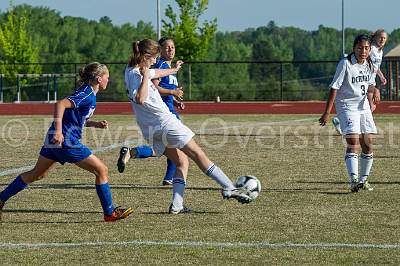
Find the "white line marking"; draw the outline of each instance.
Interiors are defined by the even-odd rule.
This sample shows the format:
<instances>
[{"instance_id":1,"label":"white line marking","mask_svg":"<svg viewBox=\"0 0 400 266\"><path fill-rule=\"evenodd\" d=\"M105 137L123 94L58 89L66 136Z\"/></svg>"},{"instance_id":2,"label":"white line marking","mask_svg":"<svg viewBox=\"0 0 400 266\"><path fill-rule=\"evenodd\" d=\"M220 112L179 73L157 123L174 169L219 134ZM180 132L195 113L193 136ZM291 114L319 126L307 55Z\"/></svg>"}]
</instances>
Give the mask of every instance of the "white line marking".
<instances>
[{"instance_id":1,"label":"white line marking","mask_svg":"<svg viewBox=\"0 0 400 266\"><path fill-rule=\"evenodd\" d=\"M102 246L164 246L194 247L207 248L211 247L216 248L262 248L266 249L271 248L321 248L325 249L330 248L341 248L364 249L400 249L400 244L383 244L353 243L293 243L289 242L283 243L279 243L257 242L253 243L233 242L205 242L183 241L168 241L164 240L160 241L140 240L131 240L133 241L111 242L100 242L102 241L95 242L59 243L54 242L52 243L0 243L0 248L16 249L33 248L62 248L79 247Z\"/></svg>"},{"instance_id":2,"label":"white line marking","mask_svg":"<svg viewBox=\"0 0 400 266\"><path fill-rule=\"evenodd\" d=\"M111 150L124 146L126 146L130 145L137 144L137 141L125 141L125 142L114 144L109 145L109 146L97 148L93 150L93 153L99 153ZM12 168L0 172L0 177L3 176L19 173L20 173L31 170L35 165L33 164L31 165L22 167Z\"/></svg>"}]
</instances>

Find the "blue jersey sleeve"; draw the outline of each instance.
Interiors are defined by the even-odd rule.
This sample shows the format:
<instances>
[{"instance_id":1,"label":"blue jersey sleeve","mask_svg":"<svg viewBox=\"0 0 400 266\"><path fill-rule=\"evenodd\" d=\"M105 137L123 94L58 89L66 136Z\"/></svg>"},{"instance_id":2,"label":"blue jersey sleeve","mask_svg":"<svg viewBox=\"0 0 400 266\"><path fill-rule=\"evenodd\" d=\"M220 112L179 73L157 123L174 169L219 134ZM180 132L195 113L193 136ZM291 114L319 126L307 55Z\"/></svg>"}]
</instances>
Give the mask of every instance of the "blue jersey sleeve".
<instances>
[{"instance_id":1,"label":"blue jersey sleeve","mask_svg":"<svg viewBox=\"0 0 400 266\"><path fill-rule=\"evenodd\" d=\"M93 92L91 88L83 90L79 90L75 91L75 93L68 97L66 98L68 99L73 103L74 107L74 108L78 108L82 106L84 106L91 105L92 103L91 94L93 94Z\"/></svg>"}]
</instances>

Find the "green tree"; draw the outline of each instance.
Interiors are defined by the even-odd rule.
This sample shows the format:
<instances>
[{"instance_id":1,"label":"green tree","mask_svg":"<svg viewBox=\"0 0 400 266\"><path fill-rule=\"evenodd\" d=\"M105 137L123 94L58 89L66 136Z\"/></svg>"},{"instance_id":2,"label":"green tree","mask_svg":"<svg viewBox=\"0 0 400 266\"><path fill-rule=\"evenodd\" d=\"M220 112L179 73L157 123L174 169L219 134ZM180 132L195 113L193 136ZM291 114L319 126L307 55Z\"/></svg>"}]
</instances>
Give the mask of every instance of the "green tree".
<instances>
[{"instance_id":1,"label":"green tree","mask_svg":"<svg viewBox=\"0 0 400 266\"><path fill-rule=\"evenodd\" d=\"M26 28L28 21L27 15L24 13L16 13L12 6L8 11L5 21L1 24L0 29L0 72L4 74L9 82L15 82L15 73L41 73L40 65L30 64L19 65L19 63L38 63L38 49L34 47L32 41L27 32Z\"/></svg>"},{"instance_id":2,"label":"green tree","mask_svg":"<svg viewBox=\"0 0 400 266\"><path fill-rule=\"evenodd\" d=\"M188 61L202 60L208 49L209 43L216 31L217 27L216 18L210 22L204 21L201 27L199 25L199 17L207 10L208 0L176 0L180 10L180 15L175 14L170 4L168 6L164 14L170 19L170 23L162 19L163 27L162 34L173 38L176 45L176 54L177 58ZM191 79L192 75L192 68L190 63L188 66L187 75L185 75L185 71L181 71L180 76L184 75L188 77L189 91L189 99L192 99L192 83ZM194 95L195 91L202 88L193 87Z\"/></svg>"},{"instance_id":3,"label":"green tree","mask_svg":"<svg viewBox=\"0 0 400 266\"><path fill-rule=\"evenodd\" d=\"M208 49L209 42L213 37L217 28L216 18L210 22L204 21L201 27L198 25L200 16L207 10L208 0L176 0L180 10L179 20L177 15L169 4L164 14L170 19L170 22L163 20L163 35L169 36L173 38L177 47L176 48L176 53L178 58L188 61L198 60L202 59Z\"/></svg>"}]
</instances>

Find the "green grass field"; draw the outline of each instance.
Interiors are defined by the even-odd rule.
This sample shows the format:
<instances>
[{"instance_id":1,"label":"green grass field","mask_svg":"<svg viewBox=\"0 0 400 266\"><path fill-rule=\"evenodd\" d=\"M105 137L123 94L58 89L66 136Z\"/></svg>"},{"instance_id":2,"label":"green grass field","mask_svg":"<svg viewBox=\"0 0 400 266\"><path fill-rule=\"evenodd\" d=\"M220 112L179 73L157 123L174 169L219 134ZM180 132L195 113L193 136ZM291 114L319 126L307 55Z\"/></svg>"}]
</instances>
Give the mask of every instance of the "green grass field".
<instances>
[{"instance_id":1,"label":"green grass field","mask_svg":"<svg viewBox=\"0 0 400 266\"><path fill-rule=\"evenodd\" d=\"M271 264L385 264L400 265L400 217L400 180L398 163L400 156L400 116L379 114L375 119L381 132L376 138L375 159L370 181L376 190L372 192L349 193L344 162L344 142L331 125L322 128L317 124L318 116L276 115L229 116L223 115L184 115L183 120L197 135L196 140L214 162L218 164L232 179L244 174L256 175L262 183L263 191L254 203L244 205L222 199L217 184L201 173L192 161L189 171L186 204L194 209L196 213L185 215L169 215L167 212L171 197L171 190L160 185L166 162L165 157L131 161L123 175L116 170L116 160L122 143L142 143L133 116L94 116L94 120L107 119L111 125L108 130L86 129L84 140L109 167L114 203L134 207L134 213L127 219L114 223L103 223L100 205L94 187L94 178L91 174L72 165L58 166L50 172L48 177L33 184L29 188L8 201L3 212L3 221L0 225L0 264L149 264L153 265L170 264L266 265ZM50 117L36 116L16 117L0 116L0 155L0 189L4 188L21 170L34 164L50 121Z\"/></svg>"}]
</instances>

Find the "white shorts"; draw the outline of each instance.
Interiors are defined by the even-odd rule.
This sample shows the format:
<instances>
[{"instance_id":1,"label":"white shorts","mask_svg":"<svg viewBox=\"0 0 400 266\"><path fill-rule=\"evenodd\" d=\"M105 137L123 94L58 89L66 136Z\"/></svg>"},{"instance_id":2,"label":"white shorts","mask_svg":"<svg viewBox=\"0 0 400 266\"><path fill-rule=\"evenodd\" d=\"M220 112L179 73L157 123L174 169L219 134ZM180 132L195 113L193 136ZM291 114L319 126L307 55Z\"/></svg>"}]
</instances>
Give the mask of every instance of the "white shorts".
<instances>
[{"instance_id":1,"label":"white shorts","mask_svg":"<svg viewBox=\"0 0 400 266\"><path fill-rule=\"evenodd\" d=\"M171 119L166 126L158 130L156 130L151 134L143 136L149 144L153 149L157 157L162 156L166 148L175 148L180 149L184 147L195 135L192 131L179 120L177 119Z\"/></svg>"},{"instance_id":2,"label":"white shorts","mask_svg":"<svg viewBox=\"0 0 400 266\"><path fill-rule=\"evenodd\" d=\"M337 115L340 121L340 127L344 135L353 134L376 134L377 130L373 118L371 111L365 111L363 112L342 112Z\"/></svg>"}]
</instances>

